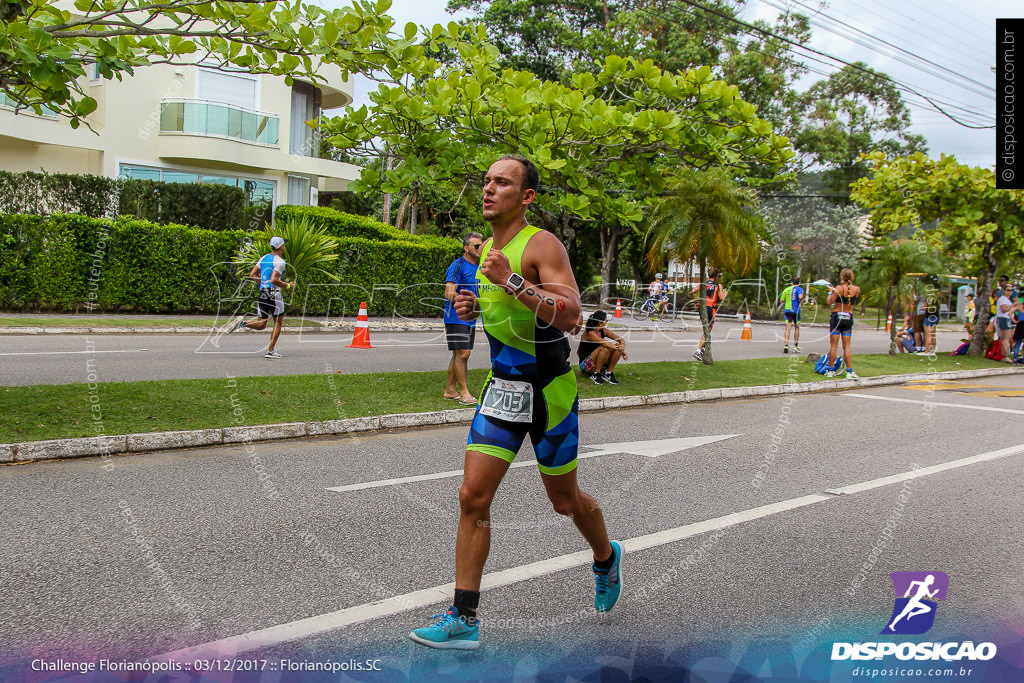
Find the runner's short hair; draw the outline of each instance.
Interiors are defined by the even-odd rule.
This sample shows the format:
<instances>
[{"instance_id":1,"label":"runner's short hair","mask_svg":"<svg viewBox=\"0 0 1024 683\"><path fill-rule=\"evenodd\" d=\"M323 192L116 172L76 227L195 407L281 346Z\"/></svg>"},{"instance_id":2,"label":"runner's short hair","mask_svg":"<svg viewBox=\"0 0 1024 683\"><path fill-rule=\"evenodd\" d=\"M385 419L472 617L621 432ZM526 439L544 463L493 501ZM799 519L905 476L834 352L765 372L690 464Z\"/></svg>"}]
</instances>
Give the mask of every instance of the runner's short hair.
<instances>
[{"instance_id":1,"label":"runner's short hair","mask_svg":"<svg viewBox=\"0 0 1024 683\"><path fill-rule=\"evenodd\" d=\"M464 247L469 245L470 241L475 238L483 240L482 234L478 232L471 232L463 237L462 242Z\"/></svg>"},{"instance_id":2,"label":"runner's short hair","mask_svg":"<svg viewBox=\"0 0 1024 683\"><path fill-rule=\"evenodd\" d=\"M800 281L799 277L795 276L791 278L791 284L796 285L798 285Z\"/></svg>"},{"instance_id":3,"label":"runner's short hair","mask_svg":"<svg viewBox=\"0 0 1024 683\"><path fill-rule=\"evenodd\" d=\"M524 173L523 183L520 190L526 190L531 189L536 192L539 188L539 172L536 166L532 161L525 157L520 155L510 155L501 156L497 161L512 160L517 162L522 166Z\"/></svg>"}]
</instances>

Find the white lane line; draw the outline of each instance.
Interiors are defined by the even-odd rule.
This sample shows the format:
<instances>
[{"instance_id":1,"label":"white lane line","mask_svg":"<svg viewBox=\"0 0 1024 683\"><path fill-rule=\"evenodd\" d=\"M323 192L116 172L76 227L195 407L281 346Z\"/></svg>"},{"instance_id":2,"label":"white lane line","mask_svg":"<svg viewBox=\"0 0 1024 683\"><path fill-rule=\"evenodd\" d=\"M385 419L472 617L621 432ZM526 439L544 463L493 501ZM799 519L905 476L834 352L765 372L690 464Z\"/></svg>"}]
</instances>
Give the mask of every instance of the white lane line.
<instances>
[{"instance_id":1,"label":"white lane line","mask_svg":"<svg viewBox=\"0 0 1024 683\"><path fill-rule=\"evenodd\" d=\"M843 393L842 396L848 396L860 398L925 405L957 408L995 412L1018 414L1024 414L1024 410L1017 410L1004 408L940 402L899 398L855 393Z\"/></svg>"},{"instance_id":2,"label":"white lane line","mask_svg":"<svg viewBox=\"0 0 1024 683\"><path fill-rule=\"evenodd\" d=\"M149 661L186 661L227 657L284 643L438 603L447 603L454 588L453 582L393 597L198 645L150 657ZM679 541L714 530L733 526L772 515L830 500L837 500L834 496L813 494L729 514L724 516L653 533L622 541L626 551L635 552ZM592 562L592 552L585 550L487 574L483 577L482 588L491 589L516 583ZM872 480L838 489L846 493L855 493L1007 456L1024 453L1024 443L1014 446L892 476Z\"/></svg>"},{"instance_id":3,"label":"white lane line","mask_svg":"<svg viewBox=\"0 0 1024 683\"><path fill-rule=\"evenodd\" d=\"M582 448L598 449L597 451L577 455L579 459L619 453L657 457L738 436L737 434L676 438L637 442L630 442L589 445ZM465 470L450 471L383 480L358 483L336 487L328 487L327 490L337 492L355 491L432 480L462 476ZM509 469L536 466L536 460L522 460L512 464Z\"/></svg>"},{"instance_id":4,"label":"white lane line","mask_svg":"<svg viewBox=\"0 0 1024 683\"><path fill-rule=\"evenodd\" d=\"M1024 452L1024 443L1013 446L981 454L917 469L910 472L894 475L834 489L840 493L851 494L870 489L893 484L965 466L997 459L1018 454Z\"/></svg>"},{"instance_id":5,"label":"white lane line","mask_svg":"<svg viewBox=\"0 0 1024 683\"><path fill-rule=\"evenodd\" d=\"M39 352L6 352L0 353L0 356L44 355L60 355L83 354L120 353L128 353L147 352L149 349L129 349L127 350L100 350L90 351L86 350L76 351L61 351Z\"/></svg>"}]
</instances>

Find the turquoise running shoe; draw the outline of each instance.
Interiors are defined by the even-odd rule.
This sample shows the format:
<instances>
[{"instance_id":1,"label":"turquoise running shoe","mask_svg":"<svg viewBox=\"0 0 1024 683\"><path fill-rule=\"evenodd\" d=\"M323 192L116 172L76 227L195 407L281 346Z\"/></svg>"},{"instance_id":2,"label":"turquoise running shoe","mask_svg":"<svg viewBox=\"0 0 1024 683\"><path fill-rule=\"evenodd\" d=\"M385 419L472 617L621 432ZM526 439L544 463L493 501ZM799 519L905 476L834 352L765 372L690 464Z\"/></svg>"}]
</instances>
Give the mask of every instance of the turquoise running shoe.
<instances>
[{"instance_id":1,"label":"turquoise running shoe","mask_svg":"<svg viewBox=\"0 0 1024 683\"><path fill-rule=\"evenodd\" d=\"M624 552L618 541L611 541L614 558L611 568L607 570L600 570L595 566L593 567L596 583L595 609L600 612L608 612L614 607L618 600L621 592L622 576L621 570L622 558Z\"/></svg>"},{"instance_id":2,"label":"turquoise running shoe","mask_svg":"<svg viewBox=\"0 0 1024 683\"><path fill-rule=\"evenodd\" d=\"M465 619L459 616L457 608L452 606L443 614L432 615L436 622L428 627L413 630L409 635L410 639L416 642L429 647L445 649L475 649L479 647L479 621L472 626L467 625Z\"/></svg>"}]
</instances>

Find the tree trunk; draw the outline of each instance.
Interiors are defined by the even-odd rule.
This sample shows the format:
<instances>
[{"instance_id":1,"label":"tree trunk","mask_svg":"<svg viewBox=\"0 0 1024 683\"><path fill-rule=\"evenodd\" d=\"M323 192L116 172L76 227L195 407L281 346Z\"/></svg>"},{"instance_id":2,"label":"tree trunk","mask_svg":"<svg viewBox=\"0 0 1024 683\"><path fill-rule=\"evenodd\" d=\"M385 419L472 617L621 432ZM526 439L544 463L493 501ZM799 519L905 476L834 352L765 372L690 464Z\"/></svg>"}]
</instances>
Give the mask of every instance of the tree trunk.
<instances>
[{"instance_id":1,"label":"tree trunk","mask_svg":"<svg viewBox=\"0 0 1024 683\"><path fill-rule=\"evenodd\" d=\"M601 297L600 306L604 307L605 303L611 298L611 285L616 261L619 232L614 229L601 229L600 231L600 243L602 254L601 271Z\"/></svg>"},{"instance_id":2,"label":"tree trunk","mask_svg":"<svg viewBox=\"0 0 1024 683\"><path fill-rule=\"evenodd\" d=\"M894 356L898 354L898 348L896 340L896 322L894 318L890 330L890 342L889 355ZM893 314L894 292L896 284L894 283L890 285L890 286L887 296L886 313L887 317Z\"/></svg>"},{"instance_id":3,"label":"tree trunk","mask_svg":"<svg viewBox=\"0 0 1024 683\"><path fill-rule=\"evenodd\" d=\"M991 316L989 298L998 264L992 254L992 244L996 243L996 239L1001 238L1001 230L997 229L992 242L987 242L983 248L982 259L985 265L978 277L977 291L975 297L977 315L974 331L967 354L978 357L983 357L986 351L985 334L988 321Z\"/></svg>"}]
</instances>

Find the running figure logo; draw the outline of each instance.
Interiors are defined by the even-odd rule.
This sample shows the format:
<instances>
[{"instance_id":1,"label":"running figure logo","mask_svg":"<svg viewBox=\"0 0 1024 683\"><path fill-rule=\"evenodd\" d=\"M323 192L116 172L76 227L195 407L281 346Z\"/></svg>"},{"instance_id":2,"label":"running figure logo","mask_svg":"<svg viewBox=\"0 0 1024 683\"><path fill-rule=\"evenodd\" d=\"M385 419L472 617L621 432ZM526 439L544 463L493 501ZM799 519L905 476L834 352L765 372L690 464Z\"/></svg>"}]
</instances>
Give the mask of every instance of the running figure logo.
<instances>
[{"instance_id":1,"label":"running figure logo","mask_svg":"<svg viewBox=\"0 0 1024 683\"><path fill-rule=\"evenodd\" d=\"M888 624L880 634L923 634L933 626L937 605L936 600L945 600L949 582L948 574L938 571L916 572L891 572L890 577L894 584L896 598L892 614Z\"/></svg>"}]
</instances>

